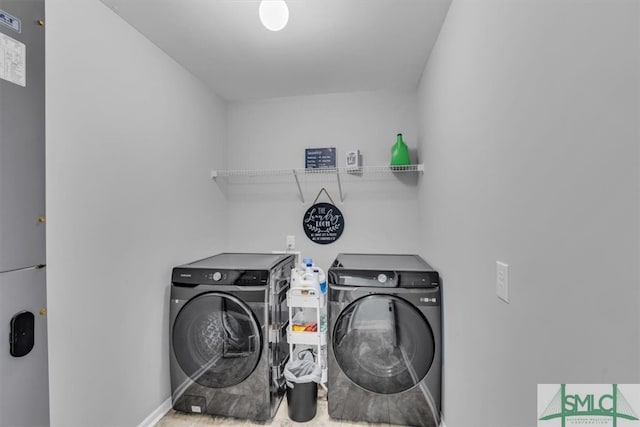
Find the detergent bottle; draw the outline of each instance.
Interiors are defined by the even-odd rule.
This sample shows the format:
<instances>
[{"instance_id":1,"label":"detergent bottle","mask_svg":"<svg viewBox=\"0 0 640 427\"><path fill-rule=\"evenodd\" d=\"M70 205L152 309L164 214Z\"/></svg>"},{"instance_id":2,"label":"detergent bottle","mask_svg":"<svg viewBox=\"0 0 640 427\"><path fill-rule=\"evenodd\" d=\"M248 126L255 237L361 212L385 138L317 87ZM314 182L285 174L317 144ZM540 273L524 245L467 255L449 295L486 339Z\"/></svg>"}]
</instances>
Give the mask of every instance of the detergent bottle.
<instances>
[{"instance_id":1,"label":"detergent bottle","mask_svg":"<svg viewBox=\"0 0 640 427\"><path fill-rule=\"evenodd\" d=\"M306 272L302 275L302 279L300 283L300 287L307 288L311 288L315 290L319 290L319 287L317 275L312 271L310 272Z\"/></svg>"},{"instance_id":2,"label":"detergent bottle","mask_svg":"<svg viewBox=\"0 0 640 427\"><path fill-rule=\"evenodd\" d=\"M311 258L304 258L303 263L303 270L301 285L299 286L306 287L310 287L320 291L319 275L318 274L317 267L315 267Z\"/></svg>"},{"instance_id":3,"label":"detergent bottle","mask_svg":"<svg viewBox=\"0 0 640 427\"><path fill-rule=\"evenodd\" d=\"M291 274L290 283L292 288L301 286L300 285L301 277L299 271L300 270L296 268L292 268L291 270Z\"/></svg>"},{"instance_id":4,"label":"detergent bottle","mask_svg":"<svg viewBox=\"0 0 640 427\"><path fill-rule=\"evenodd\" d=\"M315 266L313 267L314 273L316 273L318 278L319 288L320 291L323 295L327 293L327 286L326 277L324 271L320 268Z\"/></svg>"},{"instance_id":5,"label":"detergent bottle","mask_svg":"<svg viewBox=\"0 0 640 427\"><path fill-rule=\"evenodd\" d=\"M312 273L311 267L313 264L312 258L304 258L302 262L291 270L291 287L310 287L309 281L304 281L302 276L306 273ZM309 264L309 266L306 265Z\"/></svg>"},{"instance_id":6,"label":"detergent bottle","mask_svg":"<svg viewBox=\"0 0 640 427\"><path fill-rule=\"evenodd\" d=\"M313 265L313 261L312 258L306 257L302 259L304 260L303 261L301 267L305 272L312 272Z\"/></svg>"},{"instance_id":7,"label":"detergent bottle","mask_svg":"<svg viewBox=\"0 0 640 427\"><path fill-rule=\"evenodd\" d=\"M391 166L410 165L410 157L407 145L404 143L403 139L402 134L397 134L397 139L396 143L392 147L391 154L392 152L391 161Z\"/></svg>"}]
</instances>

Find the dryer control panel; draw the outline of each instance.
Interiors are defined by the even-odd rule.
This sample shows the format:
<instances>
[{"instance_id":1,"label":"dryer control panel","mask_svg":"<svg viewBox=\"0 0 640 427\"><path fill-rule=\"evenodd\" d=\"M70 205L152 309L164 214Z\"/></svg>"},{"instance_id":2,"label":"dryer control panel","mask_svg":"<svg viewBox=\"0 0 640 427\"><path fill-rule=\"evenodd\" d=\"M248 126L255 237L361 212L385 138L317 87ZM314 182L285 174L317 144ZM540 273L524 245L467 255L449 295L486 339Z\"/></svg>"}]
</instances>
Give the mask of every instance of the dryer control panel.
<instances>
[{"instance_id":1,"label":"dryer control panel","mask_svg":"<svg viewBox=\"0 0 640 427\"><path fill-rule=\"evenodd\" d=\"M336 285L366 287L397 288L422 288L439 286L440 282L439 274L419 256L415 255L391 254L339 254L333 263L328 273L329 283Z\"/></svg>"},{"instance_id":2,"label":"dryer control panel","mask_svg":"<svg viewBox=\"0 0 640 427\"><path fill-rule=\"evenodd\" d=\"M242 285L247 286L254 285L264 285L268 283L269 275L269 271L259 270L217 270L193 268L187 268L175 267L172 273L172 284L180 286L211 285Z\"/></svg>"},{"instance_id":3,"label":"dryer control panel","mask_svg":"<svg viewBox=\"0 0 640 427\"><path fill-rule=\"evenodd\" d=\"M348 286L372 287L393 288L421 288L439 286L439 276L437 272L407 272L385 271L372 271L350 270L343 269L339 271L329 270L329 282L334 284Z\"/></svg>"}]
</instances>

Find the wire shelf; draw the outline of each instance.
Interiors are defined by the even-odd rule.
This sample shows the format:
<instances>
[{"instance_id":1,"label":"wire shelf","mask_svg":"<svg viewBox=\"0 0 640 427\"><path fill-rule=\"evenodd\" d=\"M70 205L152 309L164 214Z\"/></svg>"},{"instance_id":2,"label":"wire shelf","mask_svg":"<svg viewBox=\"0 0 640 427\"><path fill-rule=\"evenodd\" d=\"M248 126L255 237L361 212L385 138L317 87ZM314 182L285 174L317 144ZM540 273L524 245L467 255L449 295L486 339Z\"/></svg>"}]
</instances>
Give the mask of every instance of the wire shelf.
<instances>
[{"instance_id":1,"label":"wire shelf","mask_svg":"<svg viewBox=\"0 0 640 427\"><path fill-rule=\"evenodd\" d=\"M303 168L291 169L274 169L252 170L213 170L210 178L215 179L219 177L251 177L274 176L289 176L294 175L302 177L304 176L346 174L392 173L413 172L424 172L424 164L413 164L415 165L397 166L382 165L374 166L363 166L359 168L348 168L344 167L307 169Z\"/></svg>"},{"instance_id":2,"label":"wire shelf","mask_svg":"<svg viewBox=\"0 0 640 427\"><path fill-rule=\"evenodd\" d=\"M394 166L387 165L371 166L364 166L357 168L338 167L334 168L323 168L307 169L303 168L291 169L274 169L252 170L211 170L211 177L212 181L218 178L231 177L247 177L252 178L256 177L293 176L297 187L300 200L304 203L305 201L300 181L306 179L313 177L333 176L336 178L341 202L344 201L340 176L354 176L373 174L419 172L424 172L424 164L412 164L414 165Z\"/></svg>"}]
</instances>

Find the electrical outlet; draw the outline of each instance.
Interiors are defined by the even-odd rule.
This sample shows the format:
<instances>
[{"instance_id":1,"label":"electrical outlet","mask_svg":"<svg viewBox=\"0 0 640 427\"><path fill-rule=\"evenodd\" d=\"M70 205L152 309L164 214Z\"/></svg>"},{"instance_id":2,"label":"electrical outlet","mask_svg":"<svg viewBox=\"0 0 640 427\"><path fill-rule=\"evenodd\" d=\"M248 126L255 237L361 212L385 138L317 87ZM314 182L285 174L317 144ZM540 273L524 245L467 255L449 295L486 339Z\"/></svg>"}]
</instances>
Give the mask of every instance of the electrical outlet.
<instances>
[{"instance_id":1,"label":"electrical outlet","mask_svg":"<svg viewBox=\"0 0 640 427\"><path fill-rule=\"evenodd\" d=\"M505 302L509 304L509 268L508 264L496 260L496 292L497 296Z\"/></svg>"},{"instance_id":2,"label":"electrical outlet","mask_svg":"<svg viewBox=\"0 0 640 427\"><path fill-rule=\"evenodd\" d=\"M293 235L287 235L286 240L286 246L287 250L291 250L295 249L295 236Z\"/></svg>"}]
</instances>

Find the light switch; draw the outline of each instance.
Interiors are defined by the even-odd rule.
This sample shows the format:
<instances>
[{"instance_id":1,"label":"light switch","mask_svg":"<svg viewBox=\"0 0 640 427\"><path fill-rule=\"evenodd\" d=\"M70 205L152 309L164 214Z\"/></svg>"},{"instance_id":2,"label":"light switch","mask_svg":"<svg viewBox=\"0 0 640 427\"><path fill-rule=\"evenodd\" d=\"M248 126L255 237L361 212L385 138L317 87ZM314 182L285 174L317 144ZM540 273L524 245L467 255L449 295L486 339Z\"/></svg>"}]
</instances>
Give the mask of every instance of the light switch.
<instances>
[{"instance_id":1,"label":"light switch","mask_svg":"<svg viewBox=\"0 0 640 427\"><path fill-rule=\"evenodd\" d=\"M509 268L508 264L496 260L496 293L498 297L507 303L509 303Z\"/></svg>"}]
</instances>

